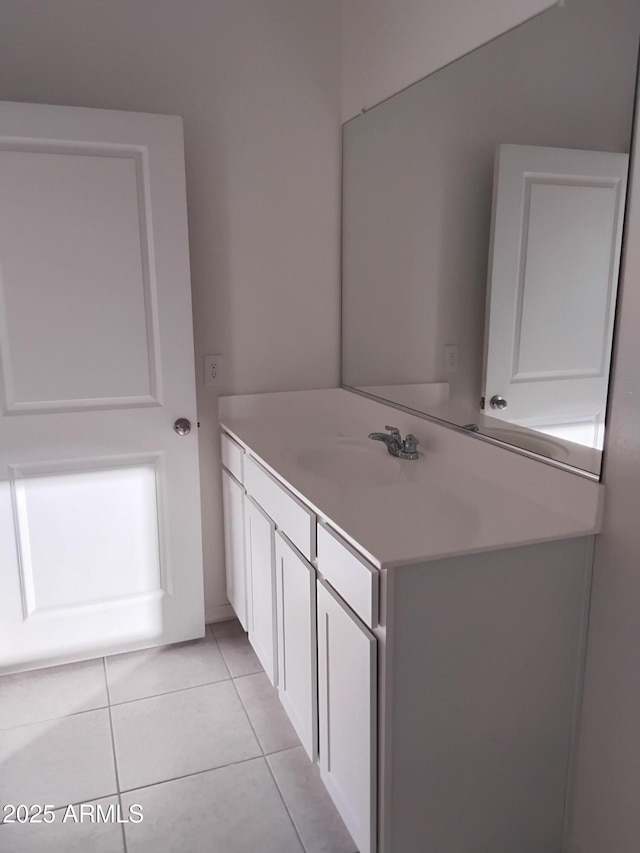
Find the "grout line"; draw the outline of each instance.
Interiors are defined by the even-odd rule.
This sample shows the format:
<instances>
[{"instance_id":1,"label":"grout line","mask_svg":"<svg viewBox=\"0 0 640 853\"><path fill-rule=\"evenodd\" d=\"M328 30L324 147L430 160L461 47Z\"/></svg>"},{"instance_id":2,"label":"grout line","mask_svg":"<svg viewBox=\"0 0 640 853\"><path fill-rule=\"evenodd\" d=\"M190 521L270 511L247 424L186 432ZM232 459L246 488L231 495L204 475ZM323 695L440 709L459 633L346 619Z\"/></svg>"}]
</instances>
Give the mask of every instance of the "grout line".
<instances>
[{"instance_id":1,"label":"grout line","mask_svg":"<svg viewBox=\"0 0 640 853\"><path fill-rule=\"evenodd\" d=\"M0 727L0 733L13 731L13 730L52 722L86 714L101 710L105 710L109 708L109 704L104 704L96 707L72 712L54 717L49 717L45 719L35 721L28 723L20 723L14 726Z\"/></svg>"},{"instance_id":2,"label":"grout line","mask_svg":"<svg viewBox=\"0 0 640 853\"><path fill-rule=\"evenodd\" d=\"M261 741L254 726L253 722L250 716L249 712L235 683L235 679L232 679L232 684L236 694L244 711L248 721L257 743L261 751L262 757L266 755Z\"/></svg>"},{"instance_id":3,"label":"grout line","mask_svg":"<svg viewBox=\"0 0 640 853\"><path fill-rule=\"evenodd\" d=\"M287 752L298 749L304 749L302 743L298 743L298 744L280 749L273 750L267 753L265 753L265 757L268 757L282 753ZM306 751L305 751L304 755L308 758Z\"/></svg>"},{"instance_id":4,"label":"grout line","mask_svg":"<svg viewBox=\"0 0 640 853\"><path fill-rule=\"evenodd\" d=\"M264 760L264 755L256 755L247 758L189 773L139 786L121 791L121 794L127 794L148 789L173 782L178 781L212 772L226 768L258 760Z\"/></svg>"},{"instance_id":5,"label":"grout line","mask_svg":"<svg viewBox=\"0 0 640 853\"><path fill-rule=\"evenodd\" d=\"M122 701L111 701L107 672L106 657L89 659L92 661L102 661L107 698L106 704L100 704L95 707L74 711L56 716L10 726L0 726L0 733L32 725L36 725L96 711L147 699L195 688L205 686L230 680L234 677L231 673L223 652L215 636L211 634L210 639L214 642L219 652L224 669L227 675L223 678L173 690L167 690L136 698ZM3 676L0 676L0 685ZM247 675L256 673L246 673Z\"/></svg>"},{"instance_id":6,"label":"grout line","mask_svg":"<svg viewBox=\"0 0 640 853\"><path fill-rule=\"evenodd\" d=\"M174 689L139 697L134 699L112 702L110 707L114 708L129 704L148 700L176 693L184 692L202 687L210 686L214 684L221 684L232 680L232 676L230 676L218 680L205 682L203 683Z\"/></svg>"},{"instance_id":7,"label":"grout line","mask_svg":"<svg viewBox=\"0 0 640 853\"><path fill-rule=\"evenodd\" d=\"M118 801L121 813L122 811L122 805L121 790L119 776L116 750L111 707L109 685L107 674L107 665L106 658L103 657L103 668L108 701L109 705L108 711L109 715L109 724L111 737L112 753L116 783ZM124 853L127 853L127 845L124 824L121 824L121 831L123 843Z\"/></svg>"},{"instance_id":8,"label":"grout line","mask_svg":"<svg viewBox=\"0 0 640 853\"><path fill-rule=\"evenodd\" d=\"M297 827L287 803L274 775L268 760L267 755L255 729L248 710L243 701L234 679L232 679L232 683L247 717L249 721L252 730L262 752L263 759L272 778L294 830L303 851L308 851L303 842Z\"/></svg>"},{"instance_id":9,"label":"grout line","mask_svg":"<svg viewBox=\"0 0 640 853\"><path fill-rule=\"evenodd\" d=\"M257 675L266 674L263 668L255 672L245 673L236 676L232 676L233 680L237 681L256 676Z\"/></svg>"},{"instance_id":10,"label":"grout line","mask_svg":"<svg viewBox=\"0 0 640 853\"><path fill-rule=\"evenodd\" d=\"M232 681L234 677L230 674L220 679L186 687L178 688L127 700L112 702L108 699L108 703L94 708L80 710L58 716L36 721L29 723L24 723L4 728L0 728L0 732L9 731L28 726L37 725L89 713L100 710L106 710L116 707L163 696L195 689L215 684L219 684ZM254 675L259 673L249 673L246 675ZM107 695L109 696L108 686L107 688ZM227 670L226 663L223 661Z\"/></svg>"},{"instance_id":11,"label":"grout line","mask_svg":"<svg viewBox=\"0 0 640 853\"><path fill-rule=\"evenodd\" d=\"M221 659L226 672L228 672L229 678L233 678L232 674L217 637L211 633L211 638L214 643L219 655Z\"/></svg>"},{"instance_id":12,"label":"grout line","mask_svg":"<svg viewBox=\"0 0 640 853\"><path fill-rule=\"evenodd\" d=\"M219 638L214 635L214 639L217 644L219 650L225 664L232 678L242 677L248 675L257 674L255 673L265 671L258 661L260 668L254 672L245 672L234 675L222 645L221 646L220 640L231 639L237 638L239 636L248 641L247 635L242 631L242 634L235 637L231 635L224 636Z\"/></svg>"},{"instance_id":13,"label":"grout line","mask_svg":"<svg viewBox=\"0 0 640 853\"><path fill-rule=\"evenodd\" d=\"M128 853L127 842L125 828L125 823L121 823L121 829L123 845L123 852ZM119 790L118 795L118 800L120 807L121 817L124 813L122 802L122 796Z\"/></svg>"},{"instance_id":14,"label":"grout line","mask_svg":"<svg viewBox=\"0 0 640 853\"><path fill-rule=\"evenodd\" d=\"M303 851L309 853L309 852L300 834L295 820L287 802L284 794L279 784L271 766L266 756L265 757L265 762L282 801Z\"/></svg>"}]
</instances>

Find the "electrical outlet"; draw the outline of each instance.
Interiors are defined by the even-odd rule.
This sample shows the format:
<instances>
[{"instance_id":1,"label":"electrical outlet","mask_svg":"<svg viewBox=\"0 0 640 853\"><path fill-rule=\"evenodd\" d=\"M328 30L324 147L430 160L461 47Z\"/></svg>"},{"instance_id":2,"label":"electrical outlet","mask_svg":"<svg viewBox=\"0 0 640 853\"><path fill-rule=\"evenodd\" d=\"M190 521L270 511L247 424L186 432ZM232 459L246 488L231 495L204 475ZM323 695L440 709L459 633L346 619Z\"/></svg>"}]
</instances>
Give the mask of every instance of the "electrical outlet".
<instances>
[{"instance_id":1,"label":"electrical outlet","mask_svg":"<svg viewBox=\"0 0 640 853\"><path fill-rule=\"evenodd\" d=\"M222 381L223 356L219 354L212 355L204 355L204 384L212 386L220 385Z\"/></svg>"},{"instance_id":2,"label":"electrical outlet","mask_svg":"<svg viewBox=\"0 0 640 853\"><path fill-rule=\"evenodd\" d=\"M444 373L456 373L458 370L458 349L457 345L444 346Z\"/></svg>"}]
</instances>

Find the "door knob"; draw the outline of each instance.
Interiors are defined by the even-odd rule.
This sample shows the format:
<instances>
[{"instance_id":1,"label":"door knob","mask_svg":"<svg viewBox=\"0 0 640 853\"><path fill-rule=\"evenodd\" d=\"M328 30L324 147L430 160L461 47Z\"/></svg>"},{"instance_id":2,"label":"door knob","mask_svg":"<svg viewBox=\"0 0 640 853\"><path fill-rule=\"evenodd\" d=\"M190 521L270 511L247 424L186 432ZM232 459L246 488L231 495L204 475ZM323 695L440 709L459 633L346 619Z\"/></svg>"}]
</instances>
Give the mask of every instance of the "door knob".
<instances>
[{"instance_id":1,"label":"door knob","mask_svg":"<svg viewBox=\"0 0 640 853\"><path fill-rule=\"evenodd\" d=\"M492 409L502 410L506 408L508 404L506 399L499 395L494 395L490 400L490 405Z\"/></svg>"},{"instance_id":2,"label":"door knob","mask_svg":"<svg viewBox=\"0 0 640 853\"><path fill-rule=\"evenodd\" d=\"M183 436L189 434L191 430L191 423L188 419L184 418L178 418L174 423L173 428L177 434Z\"/></svg>"}]
</instances>

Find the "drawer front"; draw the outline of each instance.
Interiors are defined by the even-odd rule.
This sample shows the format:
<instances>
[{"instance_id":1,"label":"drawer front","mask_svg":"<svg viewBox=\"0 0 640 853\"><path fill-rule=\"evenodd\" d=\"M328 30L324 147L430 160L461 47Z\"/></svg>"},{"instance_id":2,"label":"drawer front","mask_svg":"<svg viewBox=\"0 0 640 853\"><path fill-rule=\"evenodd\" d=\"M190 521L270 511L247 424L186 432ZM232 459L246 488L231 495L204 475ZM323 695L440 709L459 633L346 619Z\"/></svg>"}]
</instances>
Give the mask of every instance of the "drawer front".
<instances>
[{"instance_id":1,"label":"drawer front","mask_svg":"<svg viewBox=\"0 0 640 853\"><path fill-rule=\"evenodd\" d=\"M354 550L351 546L344 542L324 525L319 524L317 534L318 570L366 625L374 628L378 623L378 606L379 572Z\"/></svg>"},{"instance_id":2,"label":"drawer front","mask_svg":"<svg viewBox=\"0 0 640 853\"><path fill-rule=\"evenodd\" d=\"M307 560L312 561L315 556L315 536L316 520L315 515L251 457L247 455L244 461L244 483L248 493L265 511L298 549Z\"/></svg>"},{"instance_id":3,"label":"drawer front","mask_svg":"<svg viewBox=\"0 0 640 853\"><path fill-rule=\"evenodd\" d=\"M227 469L240 483L244 483L243 476L243 464L244 450L240 445L225 433L221 433L221 453L222 463Z\"/></svg>"}]
</instances>

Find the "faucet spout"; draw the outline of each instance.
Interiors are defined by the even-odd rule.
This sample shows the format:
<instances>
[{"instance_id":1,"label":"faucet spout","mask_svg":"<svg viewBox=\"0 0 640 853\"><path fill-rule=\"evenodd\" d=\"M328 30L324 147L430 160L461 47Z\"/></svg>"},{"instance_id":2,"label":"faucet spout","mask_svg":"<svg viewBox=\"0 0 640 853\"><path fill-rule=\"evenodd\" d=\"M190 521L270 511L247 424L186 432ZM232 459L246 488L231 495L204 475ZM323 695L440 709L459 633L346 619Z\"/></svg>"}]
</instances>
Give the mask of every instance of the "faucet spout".
<instances>
[{"instance_id":1,"label":"faucet spout","mask_svg":"<svg viewBox=\"0 0 640 853\"><path fill-rule=\"evenodd\" d=\"M386 433L376 432L371 432L368 436L368 438L374 440L381 441L387 444L392 437L392 436Z\"/></svg>"}]
</instances>

